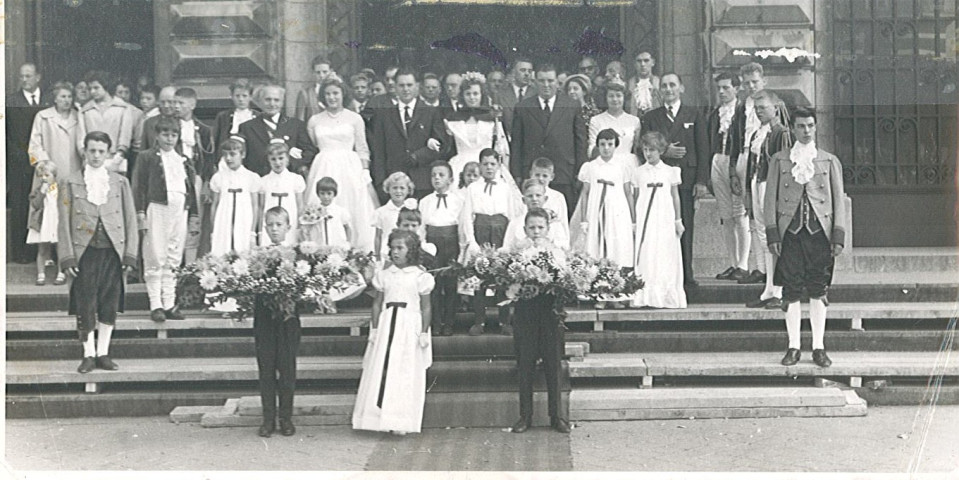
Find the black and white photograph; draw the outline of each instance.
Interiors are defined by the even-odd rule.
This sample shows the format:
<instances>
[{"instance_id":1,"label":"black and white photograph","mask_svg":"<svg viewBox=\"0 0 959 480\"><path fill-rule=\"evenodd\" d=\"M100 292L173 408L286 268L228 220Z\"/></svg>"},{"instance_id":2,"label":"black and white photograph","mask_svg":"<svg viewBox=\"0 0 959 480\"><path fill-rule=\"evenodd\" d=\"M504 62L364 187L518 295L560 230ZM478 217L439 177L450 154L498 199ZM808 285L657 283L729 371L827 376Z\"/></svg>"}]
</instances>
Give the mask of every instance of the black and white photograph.
<instances>
[{"instance_id":1,"label":"black and white photograph","mask_svg":"<svg viewBox=\"0 0 959 480\"><path fill-rule=\"evenodd\" d=\"M959 473L959 262L957 0L9 0L2 2L5 165L4 402L2 478L93 478L577 478L955 478Z\"/></svg>"}]
</instances>

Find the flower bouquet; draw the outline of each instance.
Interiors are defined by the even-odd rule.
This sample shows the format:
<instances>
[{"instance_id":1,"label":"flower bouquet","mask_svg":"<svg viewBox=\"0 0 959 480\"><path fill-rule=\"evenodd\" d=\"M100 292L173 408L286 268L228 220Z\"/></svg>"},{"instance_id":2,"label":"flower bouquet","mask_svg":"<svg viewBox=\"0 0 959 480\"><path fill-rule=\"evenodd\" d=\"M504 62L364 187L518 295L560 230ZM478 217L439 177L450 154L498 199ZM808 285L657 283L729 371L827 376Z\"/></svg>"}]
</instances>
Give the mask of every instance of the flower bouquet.
<instances>
[{"instance_id":1,"label":"flower bouquet","mask_svg":"<svg viewBox=\"0 0 959 480\"><path fill-rule=\"evenodd\" d=\"M362 292L367 282L366 276L372 265L372 255L334 247L319 246L312 242L303 242L296 247L278 246L257 247L241 254L232 253L221 256L208 255L178 270L178 282L182 285L197 285L211 304L235 303L235 310L230 315L239 318L250 316L257 301L266 307L281 312L287 317L296 314L298 305L311 305L323 313L335 313L335 302L347 299Z\"/></svg>"},{"instance_id":2,"label":"flower bouquet","mask_svg":"<svg viewBox=\"0 0 959 480\"><path fill-rule=\"evenodd\" d=\"M560 249L535 247L514 251L497 250L491 247L483 247L478 254L474 255L463 265L459 267L460 289L491 288L502 292L506 298L502 305L519 300L529 300L541 295L554 296L558 308L576 297L577 292L569 266L566 252Z\"/></svg>"},{"instance_id":3,"label":"flower bouquet","mask_svg":"<svg viewBox=\"0 0 959 480\"><path fill-rule=\"evenodd\" d=\"M583 253L576 253L570 258L569 262L577 292L578 300L587 301L620 302L629 300L633 293L643 288L644 282L636 276L632 268L621 268L614 262L608 259L597 259L590 257Z\"/></svg>"}]
</instances>

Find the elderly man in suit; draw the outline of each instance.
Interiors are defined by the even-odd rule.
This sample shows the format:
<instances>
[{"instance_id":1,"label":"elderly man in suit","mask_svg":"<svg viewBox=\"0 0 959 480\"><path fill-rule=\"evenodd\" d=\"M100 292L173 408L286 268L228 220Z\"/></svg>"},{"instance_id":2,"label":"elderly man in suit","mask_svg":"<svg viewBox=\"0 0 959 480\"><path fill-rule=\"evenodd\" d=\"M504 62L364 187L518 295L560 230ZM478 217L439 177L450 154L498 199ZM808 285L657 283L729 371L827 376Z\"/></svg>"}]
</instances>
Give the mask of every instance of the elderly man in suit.
<instances>
[{"instance_id":1,"label":"elderly man in suit","mask_svg":"<svg viewBox=\"0 0 959 480\"><path fill-rule=\"evenodd\" d=\"M506 84L494 93L494 104L502 108L503 114L502 120L507 134L511 131L514 109L517 103L525 99L535 97L537 94L536 86L533 82L533 64L529 59L521 57L516 59L513 63L512 70L512 81Z\"/></svg>"},{"instance_id":2,"label":"elderly man in suit","mask_svg":"<svg viewBox=\"0 0 959 480\"><path fill-rule=\"evenodd\" d=\"M824 334L826 321L827 291L831 283L835 257L841 253L846 242L844 226L848 223L848 213L845 206L841 163L836 156L817 148L815 141L817 115L813 110L800 107L792 114L791 123L796 142L790 149L781 151L773 156L769 165L764 218L769 249L779 257L775 273L777 283L783 285L783 308L786 313L786 325L788 336L788 349L781 363L788 366L796 364L800 358L800 334L801 312L799 302L805 290L810 299L810 320L812 331L813 361L820 367L829 367L832 363L824 348Z\"/></svg>"},{"instance_id":3,"label":"elderly man in suit","mask_svg":"<svg viewBox=\"0 0 959 480\"><path fill-rule=\"evenodd\" d=\"M139 144L134 147L139 151L149 150L156 147L156 138L155 127L160 117L176 118L176 95L177 88L171 85L161 88L158 98L158 106L159 114L145 119L142 126L142 138Z\"/></svg>"},{"instance_id":4,"label":"elderly man in suit","mask_svg":"<svg viewBox=\"0 0 959 480\"><path fill-rule=\"evenodd\" d=\"M255 118L240 125L239 134L247 141L247 154L243 164L246 168L262 176L270 171L266 151L272 139L283 139L290 149L289 155L291 159L289 170L295 173L305 174L318 150L313 144L307 132L305 123L296 118L287 117L282 111L285 89L278 85L272 84L261 87L255 94L256 103L264 112Z\"/></svg>"},{"instance_id":5,"label":"elderly man in suit","mask_svg":"<svg viewBox=\"0 0 959 480\"><path fill-rule=\"evenodd\" d=\"M695 199L708 194L707 186L710 172L709 151L706 123L701 111L695 107L682 104L682 96L685 90L680 76L675 73L666 73L661 79L660 90L664 106L651 111L644 116L642 128L644 134L648 132L657 131L664 135L669 143L668 147L662 158L667 165L680 167L682 183L679 188L682 221L686 228L681 238L684 275L684 284L687 288L699 286L693 275L692 264L693 256L692 247L693 243L694 209Z\"/></svg>"},{"instance_id":6,"label":"elderly man in suit","mask_svg":"<svg viewBox=\"0 0 959 480\"><path fill-rule=\"evenodd\" d=\"M396 74L396 102L381 101L382 106L377 105L372 118L371 164L370 168L375 186L380 192L383 181L392 173L401 171L410 176L415 186L414 196L419 199L427 195L432 191L430 179L430 166L433 161L444 159L451 143L447 136L441 111L437 108L431 107L418 99L419 78L414 70L400 69Z\"/></svg>"},{"instance_id":7,"label":"elderly man in suit","mask_svg":"<svg viewBox=\"0 0 959 480\"><path fill-rule=\"evenodd\" d=\"M510 165L510 171L520 185L522 178L528 178L532 164L537 158L544 157L551 159L554 165L554 179L550 186L564 195L569 213L574 211L577 197L576 180L580 167L586 162L588 135L586 123L582 116L580 103L563 94L558 94L559 87L556 68L549 64L542 64L536 70L537 96L524 99L516 105L512 127L511 150L513 156Z\"/></svg>"},{"instance_id":8,"label":"elderly man in suit","mask_svg":"<svg viewBox=\"0 0 959 480\"><path fill-rule=\"evenodd\" d=\"M34 119L38 112L53 105L49 93L45 94L40 90L41 74L33 63L26 63L19 68L19 87L16 92L6 97L6 164L7 204L11 211L9 230L10 258L14 263L29 263L34 261L37 253L35 246L26 244L29 196L34 171L27 153Z\"/></svg>"},{"instance_id":9,"label":"elderly man in suit","mask_svg":"<svg viewBox=\"0 0 959 480\"><path fill-rule=\"evenodd\" d=\"M331 64L324 56L318 56L313 59L312 64L311 71L314 77L314 84L310 85L299 92L296 99L295 108L295 117L299 120L305 123L314 115L321 112L326 108L319 95L320 87L325 79L332 73Z\"/></svg>"}]
</instances>

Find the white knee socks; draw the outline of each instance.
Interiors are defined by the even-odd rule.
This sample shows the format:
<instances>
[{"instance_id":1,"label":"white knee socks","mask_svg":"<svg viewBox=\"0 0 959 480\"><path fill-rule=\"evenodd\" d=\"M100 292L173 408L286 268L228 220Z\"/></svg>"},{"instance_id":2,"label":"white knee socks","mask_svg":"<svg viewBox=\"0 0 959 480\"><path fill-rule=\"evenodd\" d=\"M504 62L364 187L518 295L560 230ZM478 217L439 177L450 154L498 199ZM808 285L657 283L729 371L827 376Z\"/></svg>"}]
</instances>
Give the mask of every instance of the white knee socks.
<instances>
[{"instance_id":1,"label":"white knee socks","mask_svg":"<svg viewBox=\"0 0 959 480\"><path fill-rule=\"evenodd\" d=\"M731 221L733 227L736 249L735 254L736 262L734 266L748 271L749 255L750 250L751 238L749 231L749 226L748 219L745 215L734 217Z\"/></svg>"},{"instance_id":2,"label":"white knee socks","mask_svg":"<svg viewBox=\"0 0 959 480\"><path fill-rule=\"evenodd\" d=\"M760 300L765 300L773 297L782 298L782 287L774 285L773 281L777 258L767 250L764 252L765 266L767 267L766 274L766 281L764 290L760 296Z\"/></svg>"},{"instance_id":3,"label":"white knee socks","mask_svg":"<svg viewBox=\"0 0 959 480\"><path fill-rule=\"evenodd\" d=\"M96 357L96 351L94 335L93 331L87 333L86 337L81 342L83 349L83 354L84 358L89 357Z\"/></svg>"},{"instance_id":4,"label":"white knee socks","mask_svg":"<svg viewBox=\"0 0 959 480\"><path fill-rule=\"evenodd\" d=\"M801 307L799 301L788 304L785 320L788 338L788 348L801 349L801 338L800 334L801 322Z\"/></svg>"},{"instance_id":5,"label":"white knee socks","mask_svg":"<svg viewBox=\"0 0 959 480\"><path fill-rule=\"evenodd\" d=\"M96 354L99 356L107 356L109 352L109 346L114 326L102 323L98 323L98 330L97 349Z\"/></svg>"},{"instance_id":6,"label":"white knee socks","mask_svg":"<svg viewBox=\"0 0 959 480\"><path fill-rule=\"evenodd\" d=\"M824 349L824 335L826 323L826 308L825 304L821 298L810 298L810 321L812 333L812 337L813 349Z\"/></svg>"},{"instance_id":7,"label":"white knee socks","mask_svg":"<svg viewBox=\"0 0 959 480\"><path fill-rule=\"evenodd\" d=\"M157 309L163 308L162 297L162 272L160 268L147 268L144 273L144 277L151 311Z\"/></svg>"},{"instance_id":8,"label":"white knee socks","mask_svg":"<svg viewBox=\"0 0 959 480\"><path fill-rule=\"evenodd\" d=\"M737 256L738 251L738 247L736 235L736 218L726 218L722 220L722 226L723 236L727 252L729 262L728 265L733 266L738 266L738 261L740 257Z\"/></svg>"}]
</instances>

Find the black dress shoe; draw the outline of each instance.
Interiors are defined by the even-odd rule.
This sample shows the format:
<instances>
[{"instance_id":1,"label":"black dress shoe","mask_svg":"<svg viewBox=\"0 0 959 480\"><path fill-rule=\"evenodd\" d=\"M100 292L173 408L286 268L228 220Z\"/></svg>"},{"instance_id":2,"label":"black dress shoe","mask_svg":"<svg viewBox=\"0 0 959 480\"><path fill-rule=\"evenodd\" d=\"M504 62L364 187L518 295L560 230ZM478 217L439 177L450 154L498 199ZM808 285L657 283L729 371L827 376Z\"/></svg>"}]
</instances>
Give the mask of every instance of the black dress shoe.
<instances>
[{"instance_id":1,"label":"black dress shoe","mask_svg":"<svg viewBox=\"0 0 959 480\"><path fill-rule=\"evenodd\" d=\"M753 271L743 278L737 281L738 284L764 284L766 281L766 274L763 273L757 270L753 270Z\"/></svg>"},{"instance_id":2,"label":"black dress shoe","mask_svg":"<svg viewBox=\"0 0 959 480\"><path fill-rule=\"evenodd\" d=\"M181 313L178 306L174 306L173 308L169 309L163 311L165 318L169 320L184 320L185 316Z\"/></svg>"},{"instance_id":3,"label":"black dress shoe","mask_svg":"<svg viewBox=\"0 0 959 480\"><path fill-rule=\"evenodd\" d=\"M98 356L96 359L96 366L101 369L113 371L119 368L117 364L108 356L104 355L105 356Z\"/></svg>"},{"instance_id":4,"label":"black dress shoe","mask_svg":"<svg viewBox=\"0 0 959 480\"><path fill-rule=\"evenodd\" d=\"M567 420L557 417L553 417L551 420L551 427L558 432L567 434L571 432L571 428Z\"/></svg>"},{"instance_id":5,"label":"black dress shoe","mask_svg":"<svg viewBox=\"0 0 959 480\"><path fill-rule=\"evenodd\" d=\"M730 279L732 274L736 271L736 267L728 267L727 269L722 272L718 274L717 274L715 278L719 280L728 280Z\"/></svg>"},{"instance_id":6,"label":"black dress shoe","mask_svg":"<svg viewBox=\"0 0 959 480\"><path fill-rule=\"evenodd\" d=\"M161 308L151 310L150 317L152 321L159 323L165 321L166 319L165 311Z\"/></svg>"},{"instance_id":7,"label":"black dress shoe","mask_svg":"<svg viewBox=\"0 0 959 480\"><path fill-rule=\"evenodd\" d=\"M758 298L745 303L746 308L765 308L769 301L776 297L772 297L768 299L764 299Z\"/></svg>"},{"instance_id":8,"label":"black dress shoe","mask_svg":"<svg viewBox=\"0 0 959 480\"><path fill-rule=\"evenodd\" d=\"M84 357L81 362L77 369L78 372L82 374L88 373L92 371L96 368L96 361L94 357Z\"/></svg>"},{"instance_id":9,"label":"black dress shoe","mask_svg":"<svg viewBox=\"0 0 959 480\"><path fill-rule=\"evenodd\" d=\"M264 421L261 425L258 430L258 436L268 438L276 431L276 427L275 422L271 421Z\"/></svg>"},{"instance_id":10,"label":"black dress shoe","mask_svg":"<svg viewBox=\"0 0 959 480\"><path fill-rule=\"evenodd\" d=\"M745 278L749 275L748 271L741 269L737 267L733 273L729 276L728 280L737 281L741 280Z\"/></svg>"},{"instance_id":11,"label":"black dress shoe","mask_svg":"<svg viewBox=\"0 0 959 480\"><path fill-rule=\"evenodd\" d=\"M826 353L825 349L813 349L813 361L819 366L823 368L827 368L831 366L832 362Z\"/></svg>"},{"instance_id":12,"label":"black dress shoe","mask_svg":"<svg viewBox=\"0 0 959 480\"><path fill-rule=\"evenodd\" d=\"M768 301L764 307L765 309L770 310L776 310L781 309L783 304L781 299L777 297L771 297Z\"/></svg>"},{"instance_id":13,"label":"black dress shoe","mask_svg":"<svg viewBox=\"0 0 959 480\"><path fill-rule=\"evenodd\" d=\"M284 436L290 436L294 435L296 430L295 427L290 419L282 419L282 417L279 421L279 427L280 433Z\"/></svg>"},{"instance_id":14,"label":"black dress shoe","mask_svg":"<svg viewBox=\"0 0 959 480\"><path fill-rule=\"evenodd\" d=\"M785 366L790 366L794 365L798 363L801 357L801 353L799 349L789 348L780 363Z\"/></svg>"},{"instance_id":15,"label":"black dress shoe","mask_svg":"<svg viewBox=\"0 0 959 480\"><path fill-rule=\"evenodd\" d=\"M518 434L526 432L530 426L530 421L526 419L522 418L512 426L511 431Z\"/></svg>"}]
</instances>

